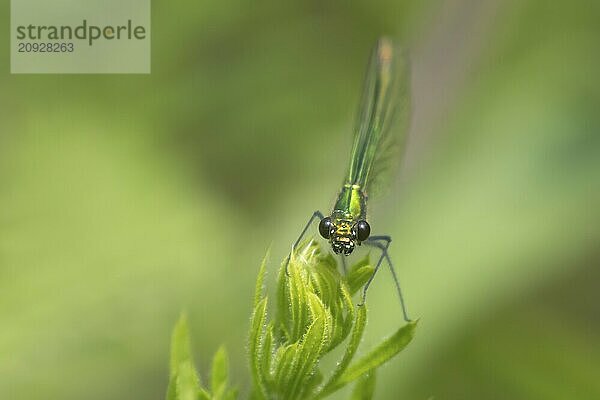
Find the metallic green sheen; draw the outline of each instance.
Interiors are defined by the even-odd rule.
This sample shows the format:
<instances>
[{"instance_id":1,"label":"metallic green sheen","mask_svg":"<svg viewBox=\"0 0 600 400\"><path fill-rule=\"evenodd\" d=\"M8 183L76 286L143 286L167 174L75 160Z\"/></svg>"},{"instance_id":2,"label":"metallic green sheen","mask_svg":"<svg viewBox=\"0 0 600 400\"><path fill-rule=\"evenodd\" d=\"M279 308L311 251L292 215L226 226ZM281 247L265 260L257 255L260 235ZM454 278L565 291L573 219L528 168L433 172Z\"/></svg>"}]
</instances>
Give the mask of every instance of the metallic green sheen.
<instances>
[{"instance_id":1,"label":"metallic green sheen","mask_svg":"<svg viewBox=\"0 0 600 400\"><path fill-rule=\"evenodd\" d=\"M341 190L333 210L332 217L334 219L342 219L355 221L366 218L366 196L362 190L358 185L354 185L346 184Z\"/></svg>"},{"instance_id":2,"label":"metallic green sheen","mask_svg":"<svg viewBox=\"0 0 600 400\"><path fill-rule=\"evenodd\" d=\"M371 55L365 80L363 92L354 132L354 139L349 168L342 188L339 194L331 216L333 221L337 220L356 221L366 219L367 209L367 191L381 169L376 165L386 158L394 143L400 142L405 131L404 129L390 129L398 119L405 120L408 107L408 69L406 61L400 49L394 46L388 38L380 38Z\"/></svg>"}]
</instances>

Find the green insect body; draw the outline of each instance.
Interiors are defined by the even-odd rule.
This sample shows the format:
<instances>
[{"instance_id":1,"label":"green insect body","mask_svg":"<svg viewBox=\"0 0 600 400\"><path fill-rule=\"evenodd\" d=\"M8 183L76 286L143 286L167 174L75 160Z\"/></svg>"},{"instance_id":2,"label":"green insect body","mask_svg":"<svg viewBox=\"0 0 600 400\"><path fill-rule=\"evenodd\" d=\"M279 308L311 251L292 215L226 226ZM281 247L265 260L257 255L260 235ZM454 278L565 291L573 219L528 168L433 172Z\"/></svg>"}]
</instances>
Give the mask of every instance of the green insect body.
<instances>
[{"instance_id":1,"label":"green insect body","mask_svg":"<svg viewBox=\"0 0 600 400\"><path fill-rule=\"evenodd\" d=\"M390 128L394 119L406 116L407 100L407 66L402 53L386 38L381 38L375 47L371 57L365 81L363 95L358 115L353 146L347 176L330 216L322 219L319 228L321 235L329 240L335 253L347 255L351 254L355 247L368 238L370 234L370 227L366 220L367 216L367 191L372 185L374 173L378 173L377 163L388 155L390 149L396 147L399 141ZM398 133L404 133L401 129Z\"/></svg>"},{"instance_id":2,"label":"green insect body","mask_svg":"<svg viewBox=\"0 0 600 400\"><path fill-rule=\"evenodd\" d=\"M409 89L408 64L403 52L387 38L382 38L377 42L370 59L354 131L354 140L347 174L330 215L325 217L319 210L314 212L292 248L296 249L313 222L319 219L319 232L322 237L328 240L334 253L344 256L350 255L358 245L364 244L381 251L373 273L363 288L362 305L366 299L366 292L384 259L391 271L401 303L404 319L410 321L404 302L398 278L394 270L388 251L392 238L387 235L370 235L371 229L367 219L367 199L374 196L379 189L385 188L402 154L405 135L408 129L409 111Z\"/></svg>"}]
</instances>

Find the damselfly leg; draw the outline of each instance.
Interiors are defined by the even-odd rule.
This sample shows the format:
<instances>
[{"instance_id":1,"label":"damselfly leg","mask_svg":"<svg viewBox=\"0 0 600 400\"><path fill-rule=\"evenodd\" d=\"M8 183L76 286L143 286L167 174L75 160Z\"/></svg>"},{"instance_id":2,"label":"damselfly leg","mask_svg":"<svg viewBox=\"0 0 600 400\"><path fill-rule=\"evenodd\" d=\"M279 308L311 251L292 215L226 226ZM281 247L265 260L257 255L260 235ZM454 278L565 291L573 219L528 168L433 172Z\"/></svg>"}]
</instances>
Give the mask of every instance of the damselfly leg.
<instances>
[{"instance_id":1,"label":"damselfly leg","mask_svg":"<svg viewBox=\"0 0 600 400\"><path fill-rule=\"evenodd\" d=\"M399 280L388 252L391 241L391 237L386 235L380 236L371 236L363 243L366 245L377 248L382 251L373 273L363 288L362 300L360 305L364 305L368 289L379 269L384 259L386 260L394 281L400 301L404 318L406 322L411 322L411 320L408 316Z\"/></svg>"},{"instance_id":2,"label":"damselfly leg","mask_svg":"<svg viewBox=\"0 0 600 400\"><path fill-rule=\"evenodd\" d=\"M324 216L321 211L317 210L313 212L313 213L304 227L301 233L293 245L290 255L287 257L285 269L287 275L289 275L288 270L291 255L292 255L306 234L312 223L317 219L320 221L324 218Z\"/></svg>"},{"instance_id":3,"label":"damselfly leg","mask_svg":"<svg viewBox=\"0 0 600 400\"><path fill-rule=\"evenodd\" d=\"M345 277L347 274L347 270L346 257L344 255L340 255L341 264L343 269L344 275Z\"/></svg>"}]
</instances>

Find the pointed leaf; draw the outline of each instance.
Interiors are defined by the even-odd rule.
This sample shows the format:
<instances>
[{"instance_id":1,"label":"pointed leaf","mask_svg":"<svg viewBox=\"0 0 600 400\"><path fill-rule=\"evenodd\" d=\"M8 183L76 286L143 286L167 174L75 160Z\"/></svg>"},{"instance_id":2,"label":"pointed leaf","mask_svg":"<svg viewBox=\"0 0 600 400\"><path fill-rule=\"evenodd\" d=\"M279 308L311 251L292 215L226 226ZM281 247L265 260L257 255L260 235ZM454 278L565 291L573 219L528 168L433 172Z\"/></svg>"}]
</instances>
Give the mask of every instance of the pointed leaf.
<instances>
[{"instance_id":1,"label":"pointed leaf","mask_svg":"<svg viewBox=\"0 0 600 400\"><path fill-rule=\"evenodd\" d=\"M361 376L357 382L352 393L350 400L371 400L374 394L376 381L376 370L372 370Z\"/></svg>"},{"instance_id":2,"label":"pointed leaf","mask_svg":"<svg viewBox=\"0 0 600 400\"><path fill-rule=\"evenodd\" d=\"M363 258L359 260L353 265L352 266L350 272L349 270L349 275L356 272L359 269L365 266L370 265L370 254L366 254Z\"/></svg>"},{"instance_id":3,"label":"pointed leaf","mask_svg":"<svg viewBox=\"0 0 600 400\"><path fill-rule=\"evenodd\" d=\"M302 267L295 262L291 262L289 268L290 276L288 288L288 296L291 312L291 319L292 325L290 341L298 341L309 325L308 314L308 307L306 295L307 288L306 279L303 275Z\"/></svg>"},{"instance_id":4,"label":"pointed leaf","mask_svg":"<svg viewBox=\"0 0 600 400\"><path fill-rule=\"evenodd\" d=\"M390 337L354 364L350 366L340 378L338 383L343 385L356 379L367 372L380 366L397 354L407 346L413 338L417 321L408 323L398 330L394 335Z\"/></svg>"},{"instance_id":5,"label":"pointed leaf","mask_svg":"<svg viewBox=\"0 0 600 400\"><path fill-rule=\"evenodd\" d=\"M223 399L224 400L235 400L237 399L239 394L239 390L236 388L232 388L234 389L230 389L224 394Z\"/></svg>"},{"instance_id":6,"label":"pointed leaf","mask_svg":"<svg viewBox=\"0 0 600 400\"><path fill-rule=\"evenodd\" d=\"M181 399L181 393L188 393L188 383L195 387L200 387L200 380L198 375L194 368L191 356L189 333L186 314L182 313L178 321L173 330L171 340L170 369L170 377L166 395L167 400L177 400ZM193 391L198 389L189 389Z\"/></svg>"},{"instance_id":7,"label":"pointed leaf","mask_svg":"<svg viewBox=\"0 0 600 400\"><path fill-rule=\"evenodd\" d=\"M289 264L288 267L288 271L286 274L285 263L283 263L279 272L277 286L277 305L276 324L276 328L284 334L287 339L291 336L287 322L289 321L290 309L288 301L287 286L287 279L289 276ZM293 253L292 255L289 257L293 257Z\"/></svg>"},{"instance_id":8,"label":"pointed leaf","mask_svg":"<svg viewBox=\"0 0 600 400\"><path fill-rule=\"evenodd\" d=\"M307 383L310 379L316 367L323 350L328 345L328 339L327 335L329 330L327 312L320 300L314 293L309 293L309 301L311 305L311 311L313 322L302 339L295 356L295 360L293 362L294 368L290 381L288 398L299 398L304 392Z\"/></svg>"},{"instance_id":9,"label":"pointed leaf","mask_svg":"<svg viewBox=\"0 0 600 400\"><path fill-rule=\"evenodd\" d=\"M267 326L263 348L261 360L261 366L262 374L264 378L267 391L270 389L272 381L271 366L271 361L273 357L274 333L273 334L274 329L273 322L271 322Z\"/></svg>"},{"instance_id":10,"label":"pointed leaf","mask_svg":"<svg viewBox=\"0 0 600 400\"><path fill-rule=\"evenodd\" d=\"M214 400L213 398L205 389L201 388L200 389L198 393L198 399L201 400Z\"/></svg>"},{"instance_id":11,"label":"pointed leaf","mask_svg":"<svg viewBox=\"0 0 600 400\"><path fill-rule=\"evenodd\" d=\"M357 308L356 316L351 335L344 354L327 383L317 397L320 398L324 397L339 389L348 382L341 384L339 381L340 376L345 372L356 352L359 346L363 336L366 323L366 315L367 313L365 305Z\"/></svg>"},{"instance_id":12,"label":"pointed leaf","mask_svg":"<svg viewBox=\"0 0 600 400\"><path fill-rule=\"evenodd\" d=\"M300 343L294 343L288 346L280 348L276 361L275 385L281 393L283 398L288 398L288 392L290 388L290 379L295 368L294 361L296 358L297 349Z\"/></svg>"},{"instance_id":13,"label":"pointed leaf","mask_svg":"<svg viewBox=\"0 0 600 400\"><path fill-rule=\"evenodd\" d=\"M215 398L217 393L224 393L226 388L228 384L228 372L229 368L228 363L228 358L226 349L222 346L221 346L216 353L213 359L212 367L211 380L211 390Z\"/></svg>"},{"instance_id":14,"label":"pointed leaf","mask_svg":"<svg viewBox=\"0 0 600 400\"><path fill-rule=\"evenodd\" d=\"M270 252L270 248L265 255L261 264L257 278L256 283L255 290L254 305L255 309L257 305L264 297L264 280L266 273L266 267Z\"/></svg>"},{"instance_id":15,"label":"pointed leaf","mask_svg":"<svg viewBox=\"0 0 600 400\"><path fill-rule=\"evenodd\" d=\"M355 269L348 275L346 279L349 291L352 296L360 289L364 286L373 274L374 270L374 267L370 265L363 265L357 264L359 267Z\"/></svg>"},{"instance_id":16,"label":"pointed leaf","mask_svg":"<svg viewBox=\"0 0 600 400\"><path fill-rule=\"evenodd\" d=\"M176 400L197 400L197 398L200 387L198 376L192 363L188 359L188 361L181 363L177 371L176 388Z\"/></svg>"},{"instance_id":17,"label":"pointed leaf","mask_svg":"<svg viewBox=\"0 0 600 400\"><path fill-rule=\"evenodd\" d=\"M266 393L265 380L261 368L263 353L264 333L264 329L266 318L267 298L263 298L257 305L254 310L251 321L251 326L249 338L249 346L248 346L250 362L250 367L254 384L256 388L256 392L257 398L262 399L266 398Z\"/></svg>"},{"instance_id":18,"label":"pointed leaf","mask_svg":"<svg viewBox=\"0 0 600 400\"><path fill-rule=\"evenodd\" d=\"M171 377L170 377L168 385L167 390L166 400L177 400L176 383L177 379L177 375L176 373L172 373Z\"/></svg>"},{"instance_id":19,"label":"pointed leaf","mask_svg":"<svg viewBox=\"0 0 600 400\"><path fill-rule=\"evenodd\" d=\"M310 376L305 385L305 389L302 391L305 393L307 398L313 399L317 388L323 381L324 378L323 375L319 369L316 369L314 373Z\"/></svg>"},{"instance_id":20,"label":"pointed leaf","mask_svg":"<svg viewBox=\"0 0 600 400\"><path fill-rule=\"evenodd\" d=\"M349 334L355 321L355 308L351 296L345 283L342 283L339 287L339 293L341 294L338 307L332 311L332 314L335 319L335 329L332 337L332 341L329 346L328 351L338 346Z\"/></svg>"},{"instance_id":21,"label":"pointed leaf","mask_svg":"<svg viewBox=\"0 0 600 400\"><path fill-rule=\"evenodd\" d=\"M186 314L182 313L178 321L173 330L171 340L170 370L173 376L178 370L181 363L191 360L191 355L188 323Z\"/></svg>"},{"instance_id":22,"label":"pointed leaf","mask_svg":"<svg viewBox=\"0 0 600 400\"><path fill-rule=\"evenodd\" d=\"M330 307L338 298L338 288L341 277L337 271L329 266L326 260L322 260L310 270L311 279L316 288L318 294L324 304Z\"/></svg>"}]
</instances>

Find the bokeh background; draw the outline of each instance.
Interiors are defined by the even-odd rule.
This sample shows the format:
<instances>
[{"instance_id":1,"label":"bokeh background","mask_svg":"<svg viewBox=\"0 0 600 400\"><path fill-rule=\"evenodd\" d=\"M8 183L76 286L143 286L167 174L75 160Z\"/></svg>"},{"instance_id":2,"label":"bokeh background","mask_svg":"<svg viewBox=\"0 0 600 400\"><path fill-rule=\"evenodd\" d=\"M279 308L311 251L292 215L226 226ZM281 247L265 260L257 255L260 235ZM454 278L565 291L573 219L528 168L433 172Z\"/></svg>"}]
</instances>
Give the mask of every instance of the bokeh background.
<instances>
[{"instance_id":1,"label":"bokeh background","mask_svg":"<svg viewBox=\"0 0 600 400\"><path fill-rule=\"evenodd\" d=\"M370 206L373 231L393 234L392 250L412 316L422 318L417 337L405 352L380 370L376 399L600 399L600 2L593 0L563 1L522 0L394 1L190 1L152 2L152 75L9 75L9 1L1 4L0 73L0 399L163 399L166 389L170 330L183 308L189 313L198 365L205 374L215 348L224 342L232 355L233 380L248 390L245 343L255 276L262 256L271 245L273 273L313 209L329 209L347 164L353 118L369 48L383 32L400 38L411 54L414 111L406 157L388 196ZM369 292L370 319L365 347L397 329L402 317L388 272L382 272Z\"/></svg>"}]
</instances>

